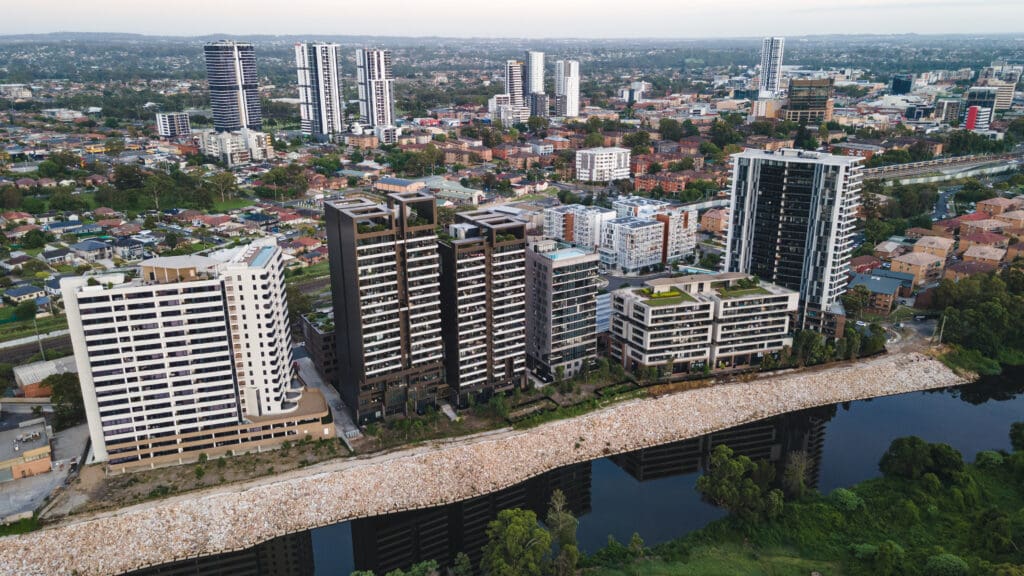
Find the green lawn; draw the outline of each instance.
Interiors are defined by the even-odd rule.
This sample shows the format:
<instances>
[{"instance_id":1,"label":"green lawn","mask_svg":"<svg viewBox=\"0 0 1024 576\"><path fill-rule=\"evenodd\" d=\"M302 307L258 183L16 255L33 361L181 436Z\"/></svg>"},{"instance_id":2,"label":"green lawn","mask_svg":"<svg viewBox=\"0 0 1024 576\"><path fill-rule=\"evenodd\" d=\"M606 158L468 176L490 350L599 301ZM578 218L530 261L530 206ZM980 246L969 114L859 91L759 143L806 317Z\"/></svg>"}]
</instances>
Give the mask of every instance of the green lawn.
<instances>
[{"instance_id":1,"label":"green lawn","mask_svg":"<svg viewBox=\"0 0 1024 576\"><path fill-rule=\"evenodd\" d=\"M723 288L719 289L719 293L722 298L731 298L755 295L764 295L769 294L768 290L758 286L748 288Z\"/></svg>"},{"instance_id":2,"label":"green lawn","mask_svg":"<svg viewBox=\"0 0 1024 576\"><path fill-rule=\"evenodd\" d=\"M296 282L300 283L304 281L329 275L330 271L328 261L325 261L302 268L297 269L302 273L292 275L287 277L285 281L292 282Z\"/></svg>"},{"instance_id":3,"label":"green lawn","mask_svg":"<svg viewBox=\"0 0 1024 576\"><path fill-rule=\"evenodd\" d=\"M255 204L254 200L250 198L241 197L239 198L231 198L224 201L215 201L210 211L210 212L217 213L226 212L251 206Z\"/></svg>"},{"instance_id":4,"label":"green lawn","mask_svg":"<svg viewBox=\"0 0 1024 576\"><path fill-rule=\"evenodd\" d=\"M6 341L36 335L36 330L32 321L28 320L0 325L0 341ZM53 331L67 329L67 320L65 316L51 316L44 318L40 318L36 320L38 327L38 333L41 335Z\"/></svg>"}]
</instances>

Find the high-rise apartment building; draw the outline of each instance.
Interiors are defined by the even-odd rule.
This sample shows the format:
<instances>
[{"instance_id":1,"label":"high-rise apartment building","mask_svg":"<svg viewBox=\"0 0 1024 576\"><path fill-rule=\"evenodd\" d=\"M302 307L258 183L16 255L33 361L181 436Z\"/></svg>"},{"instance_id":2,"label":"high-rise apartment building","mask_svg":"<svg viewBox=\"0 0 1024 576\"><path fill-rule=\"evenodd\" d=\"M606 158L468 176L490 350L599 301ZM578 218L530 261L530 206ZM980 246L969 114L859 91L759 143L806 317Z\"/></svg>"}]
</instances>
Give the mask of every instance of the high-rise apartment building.
<instances>
[{"instance_id":1,"label":"high-rise apartment building","mask_svg":"<svg viewBox=\"0 0 1024 576\"><path fill-rule=\"evenodd\" d=\"M342 97L341 74L341 47L335 43L301 43L295 45L295 52L299 91L301 127L303 134L321 139L337 139L344 131L344 116L345 110Z\"/></svg>"},{"instance_id":2,"label":"high-rise apartment building","mask_svg":"<svg viewBox=\"0 0 1024 576\"><path fill-rule=\"evenodd\" d=\"M616 218L616 211L596 206L586 206L578 204L569 204L544 209L544 236L549 237L589 249L596 249L600 244L604 225L609 221Z\"/></svg>"},{"instance_id":3,"label":"high-rise apartment building","mask_svg":"<svg viewBox=\"0 0 1024 576\"><path fill-rule=\"evenodd\" d=\"M381 126L392 126L395 122L392 62L392 55L390 50L377 49L356 49L357 76L360 119L367 127L374 128Z\"/></svg>"},{"instance_id":4,"label":"high-rise apartment building","mask_svg":"<svg viewBox=\"0 0 1024 576\"><path fill-rule=\"evenodd\" d=\"M965 111L963 126L965 130L972 131L986 131L989 129L993 113L991 108L979 106L969 106Z\"/></svg>"},{"instance_id":5,"label":"high-rise apartment building","mask_svg":"<svg viewBox=\"0 0 1024 576\"><path fill-rule=\"evenodd\" d=\"M555 67L555 81L556 115L566 117L578 117L580 105L580 79L579 62L575 60L557 60Z\"/></svg>"},{"instance_id":6,"label":"high-rise apartment building","mask_svg":"<svg viewBox=\"0 0 1024 576\"><path fill-rule=\"evenodd\" d=\"M527 51L526 54L524 74L524 94L545 94L544 78L545 72L545 56L544 52L534 51Z\"/></svg>"},{"instance_id":7,"label":"high-rise apartment building","mask_svg":"<svg viewBox=\"0 0 1024 576\"><path fill-rule=\"evenodd\" d=\"M318 420L329 413L319 393L303 393L292 377L292 351L283 270L283 254L272 239L208 256L159 257L141 262L136 278L122 273L91 277L64 278L61 283L95 458L112 464L177 462L186 451L247 451L276 437L326 434Z\"/></svg>"},{"instance_id":8,"label":"high-rise apartment building","mask_svg":"<svg viewBox=\"0 0 1024 576\"><path fill-rule=\"evenodd\" d=\"M524 81L524 62L516 60L507 60L505 68L505 93L510 96L510 104L515 107L522 107L526 105L526 97Z\"/></svg>"},{"instance_id":9,"label":"high-rise apartment building","mask_svg":"<svg viewBox=\"0 0 1024 576\"><path fill-rule=\"evenodd\" d=\"M784 120L815 125L830 121L833 115L834 101L834 78L820 78L818 79L791 79L789 85L788 100L783 112Z\"/></svg>"},{"instance_id":10,"label":"high-rise apartment building","mask_svg":"<svg viewBox=\"0 0 1024 576\"><path fill-rule=\"evenodd\" d=\"M937 99L935 106L935 118L949 124L960 121L961 116L961 111L963 108L963 100L950 98Z\"/></svg>"},{"instance_id":11,"label":"high-rise apartment building","mask_svg":"<svg viewBox=\"0 0 1024 576\"><path fill-rule=\"evenodd\" d=\"M657 221L632 217L620 217L609 221L602 227L602 239L599 251L601 264L606 269L628 274L641 273L662 263L663 245L663 224Z\"/></svg>"},{"instance_id":12,"label":"high-rise apartment building","mask_svg":"<svg viewBox=\"0 0 1024 576\"><path fill-rule=\"evenodd\" d=\"M262 129L262 119L255 51L251 43L227 41L206 43L204 50L208 82L215 129L219 131L235 131L246 128L258 131Z\"/></svg>"},{"instance_id":13,"label":"high-rise apartment building","mask_svg":"<svg viewBox=\"0 0 1024 576\"><path fill-rule=\"evenodd\" d=\"M618 218L634 217L658 222L662 227L660 264L669 264L692 254L696 246L696 234L698 219L696 211L666 201L637 196L620 196L611 204Z\"/></svg>"},{"instance_id":14,"label":"high-rise apartment building","mask_svg":"<svg viewBox=\"0 0 1024 576\"><path fill-rule=\"evenodd\" d=\"M435 198L428 191L389 194L384 205L362 198L348 199L325 203L325 208L335 325L340 393L348 405L355 410L358 422L363 423L414 410L421 411L449 393L443 377L443 355L437 226Z\"/></svg>"},{"instance_id":15,"label":"high-rise apartment building","mask_svg":"<svg viewBox=\"0 0 1024 576\"><path fill-rule=\"evenodd\" d=\"M522 385L526 368L525 343L525 224L505 213L488 210L457 213L457 222L449 226L448 235L439 244L441 269L442 319L446 374L448 383L456 390L460 405L466 405L470 396L484 401L493 394L509 391Z\"/></svg>"},{"instance_id":16,"label":"high-rise apartment building","mask_svg":"<svg viewBox=\"0 0 1024 576\"><path fill-rule=\"evenodd\" d=\"M777 94L780 90L782 74L782 66L785 40L781 37L767 37L762 40L761 58L758 90L767 97Z\"/></svg>"},{"instance_id":17,"label":"high-rise apartment building","mask_svg":"<svg viewBox=\"0 0 1024 576\"><path fill-rule=\"evenodd\" d=\"M550 101L548 95L541 93L532 93L528 95L529 101L529 106L530 116L545 117L549 117Z\"/></svg>"},{"instance_id":18,"label":"high-rise apartment building","mask_svg":"<svg viewBox=\"0 0 1024 576\"><path fill-rule=\"evenodd\" d=\"M625 148L613 147L601 147L579 150L576 154L576 179L585 182L607 182L630 178L630 159L631 151Z\"/></svg>"},{"instance_id":19,"label":"high-rise apartment building","mask_svg":"<svg viewBox=\"0 0 1024 576\"><path fill-rule=\"evenodd\" d=\"M584 364L596 356L596 318L597 280L599 256L591 251L566 245L553 240L545 240L528 245L526 255L526 337L527 367L542 375L557 376L560 371L568 378L580 371Z\"/></svg>"},{"instance_id":20,"label":"high-rise apartment building","mask_svg":"<svg viewBox=\"0 0 1024 576\"><path fill-rule=\"evenodd\" d=\"M829 324L837 316L834 309L848 282L850 256L854 246L855 220L861 199L861 158L787 149L773 152L749 149L732 157L731 219L727 241L726 270L755 275L764 280L800 292L800 327L841 332L843 327Z\"/></svg>"},{"instance_id":21,"label":"high-rise apartment building","mask_svg":"<svg viewBox=\"0 0 1024 576\"><path fill-rule=\"evenodd\" d=\"M185 136L191 134L191 129L190 120L188 114L184 112L172 112L168 113L156 113L157 132L161 138L174 138L180 136Z\"/></svg>"}]
</instances>

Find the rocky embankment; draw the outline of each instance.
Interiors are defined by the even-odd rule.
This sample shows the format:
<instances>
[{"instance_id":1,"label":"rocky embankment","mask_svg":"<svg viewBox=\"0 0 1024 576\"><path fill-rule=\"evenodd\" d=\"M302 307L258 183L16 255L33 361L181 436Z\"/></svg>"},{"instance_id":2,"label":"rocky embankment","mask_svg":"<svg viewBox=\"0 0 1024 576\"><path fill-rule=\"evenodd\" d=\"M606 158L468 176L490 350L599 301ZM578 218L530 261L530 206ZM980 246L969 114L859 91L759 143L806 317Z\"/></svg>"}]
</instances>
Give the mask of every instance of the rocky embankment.
<instances>
[{"instance_id":1,"label":"rocky embankment","mask_svg":"<svg viewBox=\"0 0 1024 576\"><path fill-rule=\"evenodd\" d=\"M33 533L0 539L0 574L43 575L76 573L82 575L118 574L150 565L246 548L277 536L360 517L445 504L502 489L559 466L694 437L732 426L814 406L956 385L965 381L934 359L920 354L895 354L848 365L761 378L751 382L724 385L622 403L576 418L548 423L529 430L493 432L365 458L340 460L239 485L221 487L71 520Z\"/></svg>"}]
</instances>

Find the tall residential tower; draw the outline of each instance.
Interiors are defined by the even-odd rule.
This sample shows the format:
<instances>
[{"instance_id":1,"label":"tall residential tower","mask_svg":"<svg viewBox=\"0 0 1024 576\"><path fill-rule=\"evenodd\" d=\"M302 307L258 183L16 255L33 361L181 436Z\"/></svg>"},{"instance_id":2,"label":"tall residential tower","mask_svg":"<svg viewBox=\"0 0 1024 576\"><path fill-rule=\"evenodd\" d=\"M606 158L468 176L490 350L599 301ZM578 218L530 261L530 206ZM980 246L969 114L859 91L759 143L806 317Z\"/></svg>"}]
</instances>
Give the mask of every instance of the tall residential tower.
<instances>
[{"instance_id":1,"label":"tall residential tower","mask_svg":"<svg viewBox=\"0 0 1024 576\"><path fill-rule=\"evenodd\" d=\"M360 115L361 122L372 128L393 126L395 122L392 63L392 55L390 50L376 49L356 49L357 78Z\"/></svg>"},{"instance_id":2,"label":"tall residential tower","mask_svg":"<svg viewBox=\"0 0 1024 576\"><path fill-rule=\"evenodd\" d=\"M215 129L220 132L240 130L246 128L258 131L262 129L262 120L255 52L252 44L232 41L219 41L205 44L204 51L211 103Z\"/></svg>"},{"instance_id":3,"label":"tall residential tower","mask_svg":"<svg viewBox=\"0 0 1024 576\"><path fill-rule=\"evenodd\" d=\"M340 45L333 43L301 43L295 45L295 52L299 91L301 126L303 134L327 140L337 138L344 130L344 106L342 98L341 75L341 58Z\"/></svg>"},{"instance_id":4,"label":"tall residential tower","mask_svg":"<svg viewBox=\"0 0 1024 576\"><path fill-rule=\"evenodd\" d=\"M545 58L544 52L532 51L527 51L526 55L524 81L524 94L545 94L544 78L545 72L544 67Z\"/></svg>"},{"instance_id":5,"label":"tall residential tower","mask_svg":"<svg viewBox=\"0 0 1024 576\"><path fill-rule=\"evenodd\" d=\"M841 332L843 327L830 324L838 312L835 308L847 285L855 232L855 216L861 201L861 158L790 149L767 151L749 149L732 157L731 220L727 243L726 270L749 274L800 293L800 327L816 329L826 333Z\"/></svg>"},{"instance_id":6,"label":"tall residential tower","mask_svg":"<svg viewBox=\"0 0 1024 576\"><path fill-rule=\"evenodd\" d=\"M579 62L575 60L557 60L555 67L555 77L556 115L566 117L578 117L580 105L580 77Z\"/></svg>"},{"instance_id":7,"label":"tall residential tower","mask_svg":"<svg viewBox=\"0 0 1024 576\"><path fill-rule=\"evenodd\" d=\"M775 96L780 90L782 73L782 65L785 39L781 37L768 37L763 39L762 44L759 83L759 91L765 97Z\"/></svg>"},{"instance_id":8,"label":"tall residential tower","mask_svg":"<svg viewBox=\"0 0 1024 576\"><path fill-rule=\"evenodd\" d=\"M506 89L505 93L510 96L510 105L514 107L522 107L527 104L525 97L524 74L524 66L523 62L516 60L507 60L505 68L505 79Z\"/></svg>"}]
</instances>

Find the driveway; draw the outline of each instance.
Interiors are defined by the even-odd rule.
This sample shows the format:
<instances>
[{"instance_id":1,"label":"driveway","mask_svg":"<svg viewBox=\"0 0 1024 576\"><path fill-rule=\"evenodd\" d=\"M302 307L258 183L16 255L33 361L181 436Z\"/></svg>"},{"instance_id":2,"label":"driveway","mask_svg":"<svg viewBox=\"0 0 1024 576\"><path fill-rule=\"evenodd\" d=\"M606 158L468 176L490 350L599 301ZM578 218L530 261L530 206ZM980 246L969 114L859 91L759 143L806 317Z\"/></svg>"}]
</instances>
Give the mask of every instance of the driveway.
<instances>
[{"instance_id":1,"label":"driveway","mask_svg":"<svg viewBox=\"0 0 1024 576\"><path fill-rule=\"evenodd\" d=\"M298 367L299 378L306 386L320 390L323 394L330 408L336 431L336 435L340 438L356 439L362 435L336 389L322 380L311 358L305 357L294 360Z\"/></svg>"}]
</instances>

